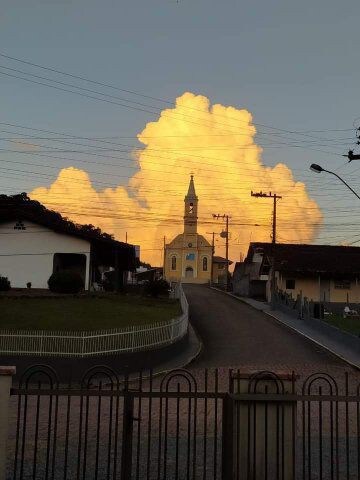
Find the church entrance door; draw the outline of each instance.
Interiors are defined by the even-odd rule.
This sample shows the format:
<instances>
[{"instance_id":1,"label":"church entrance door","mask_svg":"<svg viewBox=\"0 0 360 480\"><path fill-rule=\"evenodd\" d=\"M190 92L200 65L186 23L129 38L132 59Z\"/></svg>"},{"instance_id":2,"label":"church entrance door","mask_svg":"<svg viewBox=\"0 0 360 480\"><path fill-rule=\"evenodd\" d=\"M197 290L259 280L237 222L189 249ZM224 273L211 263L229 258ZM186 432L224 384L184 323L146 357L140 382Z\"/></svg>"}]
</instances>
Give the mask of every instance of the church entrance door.
<instances>
[{"instance_id":1,"label":"church entrance door","mask_svg":"<svg viewBox=\"0 0 360 480\"><path fill-rule=\"evenodd\" d=\"M186 267L185 274L185 278L193 278L194 276L194 272L192 267Z\"/></svg>"}]
</instances>

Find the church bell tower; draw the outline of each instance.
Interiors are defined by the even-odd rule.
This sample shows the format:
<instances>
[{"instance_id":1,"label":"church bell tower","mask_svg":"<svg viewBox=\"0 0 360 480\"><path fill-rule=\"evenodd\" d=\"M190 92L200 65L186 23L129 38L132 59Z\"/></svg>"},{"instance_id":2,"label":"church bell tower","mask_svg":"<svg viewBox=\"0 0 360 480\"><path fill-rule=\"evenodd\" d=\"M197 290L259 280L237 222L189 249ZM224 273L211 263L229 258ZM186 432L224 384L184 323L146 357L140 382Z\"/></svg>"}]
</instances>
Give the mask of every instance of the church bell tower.
<instances>
[{"instance_id":1,"label":"church bell tower","mask_svg":"<svg viewBox=\"0 0 360 480\"><path fill-rule=\"evenodd\" d=\"M197 223L198 215L197 217L198 207L198 198L196 195L193 177L193 175L191 175L189 186L187 194L184 199L185 206L184 215L184 234L197 234Z\"/></svg>"}]
</instances>

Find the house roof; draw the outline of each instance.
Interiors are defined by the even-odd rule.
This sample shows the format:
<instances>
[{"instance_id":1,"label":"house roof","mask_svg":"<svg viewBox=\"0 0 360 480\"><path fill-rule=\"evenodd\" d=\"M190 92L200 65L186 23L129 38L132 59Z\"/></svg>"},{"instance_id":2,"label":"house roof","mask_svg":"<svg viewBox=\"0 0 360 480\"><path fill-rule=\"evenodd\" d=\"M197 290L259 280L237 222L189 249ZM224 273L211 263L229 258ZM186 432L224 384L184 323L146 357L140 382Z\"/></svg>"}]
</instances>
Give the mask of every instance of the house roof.
<instances>
[{"instance_id":1,"label":"house roof","mask_svg":"<svg viewBox=\"0 0 360 480\"><path fill-rule=\"evenodd\" d=\"M360 247L344 246L316 245L300 244L275 244L275 258L276 270L284 272L313 273L348 274L360 274ZM269 243L252 242L249 247L247 261L251 261L252 255L257 250L263 251L264 256L273 257L273 244Z\"/></svg>"},{"instance_id":2,"label":"house roof","mask_svg":"<svg viewBox=\"0 0 360 480\"><path fill-rule=\"evenodd\" d=\"M73 222L64 217L59 213L48 209L40 203L31 199L24 193L21 194L12 196L0 195L0 224L14 220L25 220L39 224L52 230L58 233L74 236L89 241L102 257L104 262L108 261L113 258L116 252L121 253L120 258L121 267L125 269L134 264L135 258L135 246L114 240L112 236L91 225L81 225Z\"/></svg>"},{"instance_id":3,"label":"house roof","mask_svg":"<svg viewBox=\"0 0 360 480\"><path fill-rule=\"evenodd\" d=\"M226 263L224 264L228 263L230 266L233 262L231 260L227 260L224 258L220 256L213 256L213 263L221 263L219 264Z\"/></svg>"}]
</instances>

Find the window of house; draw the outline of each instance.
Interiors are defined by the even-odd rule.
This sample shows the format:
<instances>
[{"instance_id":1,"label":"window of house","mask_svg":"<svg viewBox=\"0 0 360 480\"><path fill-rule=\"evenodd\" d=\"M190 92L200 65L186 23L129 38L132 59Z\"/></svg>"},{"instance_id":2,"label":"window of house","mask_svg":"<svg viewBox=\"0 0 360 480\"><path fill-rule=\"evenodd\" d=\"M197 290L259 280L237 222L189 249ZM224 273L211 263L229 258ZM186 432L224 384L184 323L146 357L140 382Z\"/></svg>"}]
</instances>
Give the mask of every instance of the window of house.
<instances>
[{"instance_id":1,"label":"window of house","mask_svg":"<svg viewBox=\"0 0 360 480\"><path fill-rule=\"evenodd\" d=\"M349 290L351 287L351 281L349 280L335 280L334 283L334 288L337 289L345 289Z\"/></svg>"},{"instance_id":2,"label":"window of house","mask_svg":"<svg viewBox=\"0 0 360 480\"><path fill-rule=\"evenodd\" d=\"M289 290L294 290L295 288L295 279L286 279L286 289Z\"/></svg>"},{"instance_id":3,"label":"window of house","mask_svg":"<svg viewBox=\"0 0 360 480\"><path fill-rule=\"evenodd\" d=\"M203 259L203 271L207 271L208 269L208 259L209 258L205 257Z\"/></svg>"},{"instance_id":4,"label":"window of house","mask_svg":"<svg viewBox=\"0 0 360 480\"><path fill-rule=\"evenodd\" d=\"M176 270L177 266L177 261L176 256L172 256L171 261L171 268L172 270Z\"/></svg>"}]
</instances>

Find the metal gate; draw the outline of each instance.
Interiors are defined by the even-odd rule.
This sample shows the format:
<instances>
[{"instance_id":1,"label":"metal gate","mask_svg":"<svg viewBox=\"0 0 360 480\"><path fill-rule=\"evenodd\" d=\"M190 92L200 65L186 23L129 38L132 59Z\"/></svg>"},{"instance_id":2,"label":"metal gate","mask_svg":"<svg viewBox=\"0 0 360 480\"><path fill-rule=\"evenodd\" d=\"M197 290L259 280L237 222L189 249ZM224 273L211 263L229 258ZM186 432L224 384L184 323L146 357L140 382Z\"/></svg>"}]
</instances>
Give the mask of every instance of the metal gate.
<instances>
[{"instance_id":1,"label":"metal gate","mask_svg":"<svg viewBox=\"0 0 360 480\"><path fill-rule=\"evenodd\" d=\"M60 385L55 372L47 366L35 366L26 371L17 387L11 390L11 411L7 479L154 479L210 479L271 480L360 479L360 389L356 377L351 385L347 373L342 386L327 374L315 374L301 381L293 374L280 376L270 372L245 374L237 370L220 369L195 371L177 370L156 378L151 372L141 372L136 376L120 376L105 366L90 368L78 385Z\"/></svg>"}]
</instances>

